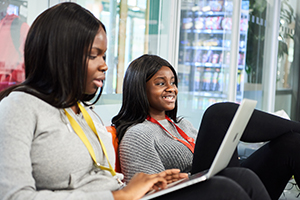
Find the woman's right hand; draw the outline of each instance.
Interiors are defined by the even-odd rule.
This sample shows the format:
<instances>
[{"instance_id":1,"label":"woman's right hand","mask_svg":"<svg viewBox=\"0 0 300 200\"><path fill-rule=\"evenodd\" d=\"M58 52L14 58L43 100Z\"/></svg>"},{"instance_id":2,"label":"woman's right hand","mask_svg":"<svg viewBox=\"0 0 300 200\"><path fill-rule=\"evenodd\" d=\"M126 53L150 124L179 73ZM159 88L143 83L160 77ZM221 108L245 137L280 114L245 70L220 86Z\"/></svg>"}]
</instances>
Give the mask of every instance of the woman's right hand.
<instances>
[{"instance_id":1,"label":"woman's right hand","mask_svg":"<svg viewBox=\"0 0 300 200\"><path fill-rule=\"evenodd\" d=\"M137 174L133 176L133 177L127 185L127 186L120 190L114 191L112 192L115 200L135 200L139 199L145 195L150 189L154 189L157 190L165 188L167 185L167 180L159 174L153 174L151 175L143 173L137 173Z\"/></svg>"},{"instance_id":2,"label":"woman's right hand","mask_svg":"<svg viewBox=\"0 0 300 200\"><path fill-rule=\"evenodd\" d=\"M151 189L157 190L166 188L167 187L167 183L170 183L176 181L180 179L187 178L188 175L185 173L180 173L180 169L170 169L164 171L157 174L153 174L151 175L143 173L139 173L134 176L133 177L127 185L127 186L122 189L123 190L114 191L113 194L115 200L134 200L139 199L142 197Z\"/></svg>"}]
</instances>

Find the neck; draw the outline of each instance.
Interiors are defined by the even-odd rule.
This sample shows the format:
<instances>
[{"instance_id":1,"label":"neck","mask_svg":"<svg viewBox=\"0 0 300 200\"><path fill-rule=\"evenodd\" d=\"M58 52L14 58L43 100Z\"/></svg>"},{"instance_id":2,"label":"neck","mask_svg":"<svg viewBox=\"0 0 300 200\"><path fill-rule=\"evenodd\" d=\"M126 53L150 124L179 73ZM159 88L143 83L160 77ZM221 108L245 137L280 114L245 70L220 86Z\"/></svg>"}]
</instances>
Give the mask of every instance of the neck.
<instances>
[{"instance_id":1,"label":"neck","mask_svg":"<svg viewBox=\"0 0 300 200\"><path fill-rule=\"evenodd\" d=\"M75 114L79 114L80 112L80 110L77 104L71 107L71 108Z\"/></svg>"},{"instance_id":2,"label":"neck","mask_svg":"<svg viewBox=\"0 0 300 200\"><path fill-rule=\"evenodd\" d=\"M158 114L155 114L151 113L150 116L156 120L159 121L157 120L162 120L167 119L165 117L165 113L157 115Z\"/></svg>"}]
</instances>

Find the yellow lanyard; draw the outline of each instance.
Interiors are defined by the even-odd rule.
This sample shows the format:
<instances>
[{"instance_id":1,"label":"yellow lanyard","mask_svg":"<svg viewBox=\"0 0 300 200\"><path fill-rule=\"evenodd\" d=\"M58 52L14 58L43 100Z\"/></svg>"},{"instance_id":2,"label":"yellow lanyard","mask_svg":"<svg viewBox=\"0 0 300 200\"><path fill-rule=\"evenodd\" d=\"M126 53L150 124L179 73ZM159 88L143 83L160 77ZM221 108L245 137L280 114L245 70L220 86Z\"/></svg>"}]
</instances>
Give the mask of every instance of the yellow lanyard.
<instances>
[{"instance_id":1,"label":"yellow lanyard","mask_svg":"<svg viewBox=\"0 0 300 200\"><path fill-rule=\"evenodd\" d=\"M116 174L115 170L112 167L109 161L106 149L102 141L97 132L94 124L92 119L84 107L78 102L77 103L79 108L82 113L85 120L93 132L94 132L98 139L102 148L104 154L107 160L109 167L110 168L102 166L96 161L96 157L92 146L81 127L80 126L74 118L64 109L64 110L69 121L73 129L85 145L87 148L96 166L103 170L106 170L110 172L112 176L115 176Z\"/></svg>"}]
</instances>

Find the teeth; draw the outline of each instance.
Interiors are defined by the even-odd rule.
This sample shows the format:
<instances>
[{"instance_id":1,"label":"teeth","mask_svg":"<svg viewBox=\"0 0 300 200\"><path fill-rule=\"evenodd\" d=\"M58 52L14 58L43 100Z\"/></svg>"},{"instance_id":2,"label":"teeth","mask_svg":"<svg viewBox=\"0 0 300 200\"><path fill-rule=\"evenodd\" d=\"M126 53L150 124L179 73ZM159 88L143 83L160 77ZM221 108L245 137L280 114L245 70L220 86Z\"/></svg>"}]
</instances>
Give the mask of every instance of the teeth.
<instances>
[{"instance_id":1,"label":"teeth","mask_svg":"<svg viewBox=\"0 0 300 200\"><path fill-rule=\"evenodd\" d=\"M163 98L167 99L171 100L175 98L171 96L170 96L166 97Z\"/></svg>"}]
</instances>

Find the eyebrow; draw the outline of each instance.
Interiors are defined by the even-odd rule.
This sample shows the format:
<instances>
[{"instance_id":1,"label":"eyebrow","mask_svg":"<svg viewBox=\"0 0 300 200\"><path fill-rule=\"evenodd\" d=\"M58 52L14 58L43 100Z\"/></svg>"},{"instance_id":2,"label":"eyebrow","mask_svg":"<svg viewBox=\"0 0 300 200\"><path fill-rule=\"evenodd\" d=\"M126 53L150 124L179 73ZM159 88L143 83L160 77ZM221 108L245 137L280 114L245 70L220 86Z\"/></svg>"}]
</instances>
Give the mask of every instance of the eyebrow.
<instances>
[{"instance_id":1,"label":"eyebrow","mask_svg":"<svg viewBox=\"0 0 300 200\"><path fill-rule=\"evenodd\" d=\"M159 76L157 77L153 80L162 79L166 79L166 77L164 76ZM175 79L175 76L172 76L171 79Z\"/></svg>"},{"instance_id":2,"label":"eyebrow","mask_svg":"<svg viewBox=\"0 0 300 200\"><path fill-rule=\"evenodd\" d=\"M104 53L105 51L97 47L92 47L91 51L92 50L97 50L97 53L98 55Z\"/></svg>"}]
</instances>

